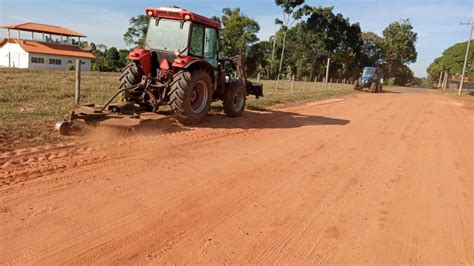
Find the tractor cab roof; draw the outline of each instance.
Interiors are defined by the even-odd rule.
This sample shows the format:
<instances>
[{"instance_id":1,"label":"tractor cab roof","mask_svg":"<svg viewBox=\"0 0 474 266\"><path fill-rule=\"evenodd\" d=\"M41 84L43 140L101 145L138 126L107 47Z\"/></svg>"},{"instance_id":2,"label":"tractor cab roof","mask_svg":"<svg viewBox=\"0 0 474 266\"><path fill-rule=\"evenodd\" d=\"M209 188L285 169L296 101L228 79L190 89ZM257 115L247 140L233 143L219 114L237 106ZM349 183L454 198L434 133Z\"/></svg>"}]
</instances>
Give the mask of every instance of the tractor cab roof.
<instances>
[{"instance_id":1,"label":"tractor cab roof","mask_svg":"<svg viewBox=\"0 0 474 266\"><path fill-rule=\"evenodd\" d=\"M221 29L221 24L218 22L200 15L186 10L178 7L161 7L157 8L146 8L146 15L150 17L159 18L171 19L178 20L183 20L195 22L217 29Z\"/></svg>"}]
</instances>

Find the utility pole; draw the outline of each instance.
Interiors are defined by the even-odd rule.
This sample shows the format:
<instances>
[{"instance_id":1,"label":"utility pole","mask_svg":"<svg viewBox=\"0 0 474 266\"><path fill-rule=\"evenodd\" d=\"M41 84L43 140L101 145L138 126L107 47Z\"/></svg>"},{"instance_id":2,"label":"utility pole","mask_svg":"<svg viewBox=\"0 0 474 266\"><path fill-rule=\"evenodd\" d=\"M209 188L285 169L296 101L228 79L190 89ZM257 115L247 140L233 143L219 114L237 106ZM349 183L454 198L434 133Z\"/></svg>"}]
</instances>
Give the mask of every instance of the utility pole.
<instances>
[{"instance_id":1,"label":"utility pole","mask_svg":"<svg viewBox=\"0 0 474 266\"><path fill-rule=\"evenodd\" d=\"M284 56L286 40L287 33L288 29L286 29L284 33L283 44L281 56L280 61L279 69L278 73L276 86L277 88L278 89L280 77L282 69L282 67Z\"/></svg>"},{"instance_id":2,"label":"utility pole","mask_svg":"<svg viewBox=\"0 0 474 266\"><path fill-rule=\"evenodd\" d=\"M470 22L466 23L459 23L462 25L469 25L471 26L470 33L467 46L465 57L462 74L461 77L460 85L459 89L458 94L460 97L462 94L463 87L464 83L464 79L467 66L467 62L468 58L470 45L471 43L472 35L474 27L474 22ZM471 76L470 78L472 78Z\"/></svg>"},{"instance_id":3,"label":"utility pole","mask_svg":"<svg viewBox=\"0 0 474 266\"><path fill-rule=\"evenodd\" d=\"M325 90L329 89L328 88L329 71L330 67L330 57L328 57L327 62L326 70L325 85Z\"/></svg>"},{"instance_id":4,"label":"utility pole","mask_svg":"<svg viewBox=\"0 0 474 266\"><path fill-rule=\"evenodd\" d=\"M443 83L442 87L444 92L445 92L447 88L448 78L449 80L449 75L447 71L444 71L444 76Z\"/></svg>"},{"instance_id":5,"label":"utility pole","mask_svg":"<svg viewBox=\"0 0 474 266\"><path fill-rule=\"evenodd\" d=\"M272 76L274 72L273 73L274 66L273 68L273 63L275 59L275 55L276 41L276 35L274 35L270 37L270 41L271 41L273 46L272 51L271 61L270 68L270 75Z\"/></svg>"}]
</instances>

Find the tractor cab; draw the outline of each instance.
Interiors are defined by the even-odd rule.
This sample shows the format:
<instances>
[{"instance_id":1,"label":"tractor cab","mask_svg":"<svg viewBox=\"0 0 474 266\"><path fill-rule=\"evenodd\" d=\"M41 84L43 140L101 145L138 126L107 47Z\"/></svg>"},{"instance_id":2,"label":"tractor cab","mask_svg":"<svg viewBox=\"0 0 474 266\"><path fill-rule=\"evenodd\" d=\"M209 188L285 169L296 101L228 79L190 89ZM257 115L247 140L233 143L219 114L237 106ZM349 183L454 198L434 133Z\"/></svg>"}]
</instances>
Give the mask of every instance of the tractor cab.
<instances>
[{"instance_id":1,"label":"tractor cab","mask_svg":"<svg viewBox=\"0 0 474 266\"><path fill-rule=\"evenodd\" d=\"M369 83L376 78L377 74L377 69L374 67L364 67L361 79L362 82L366 84Z\"/></svg>"},{"instance_id":2,"label":"tractor cab","mask_svg":"<svg viewBox=\"0 0 474 266\"><path fill-rule=\"evenodd\" d=\"M199 60L201 64L207 62L204 67L212 67L214 72L218 66L218 31L221 27L219 22L207 18L186 10L176 7L160 7L158 8L146 8L145 13L150 18L144 43L144 47L135 49L129 54L129 59L133 61L140 61L142 67L145 74L151 73L153 77L160 73L155 73L155 70L162 67L169 69L173 68L178 69L185 68Z\"/></svg>"}]
</instances>

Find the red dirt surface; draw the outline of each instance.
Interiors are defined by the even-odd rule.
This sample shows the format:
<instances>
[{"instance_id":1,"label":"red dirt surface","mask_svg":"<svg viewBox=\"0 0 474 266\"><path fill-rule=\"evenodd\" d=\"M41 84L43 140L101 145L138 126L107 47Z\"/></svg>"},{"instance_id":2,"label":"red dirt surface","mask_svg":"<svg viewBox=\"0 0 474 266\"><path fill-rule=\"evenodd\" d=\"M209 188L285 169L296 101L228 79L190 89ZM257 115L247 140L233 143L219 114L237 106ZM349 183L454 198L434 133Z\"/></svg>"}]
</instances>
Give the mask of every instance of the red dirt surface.
<instances>
[{"instance_id":1,"label":"red dirt surface","mask_svg":"<svg viewBox=\"0 0 474 266\"><path fill-rule=\"evenodd\" d=\"M82 143L25 149L0 155L0 264L70 264L165 263L314 263L337 264L355 263L372 264L473 264L473 112L460 100L435 93L403 93L359 94L341 101L330 101L285 109L247 112L243 118L231 119L216 114L200 127L162 135L129 137L112 140L86 140Z\"/></svg>"}]
</instances>

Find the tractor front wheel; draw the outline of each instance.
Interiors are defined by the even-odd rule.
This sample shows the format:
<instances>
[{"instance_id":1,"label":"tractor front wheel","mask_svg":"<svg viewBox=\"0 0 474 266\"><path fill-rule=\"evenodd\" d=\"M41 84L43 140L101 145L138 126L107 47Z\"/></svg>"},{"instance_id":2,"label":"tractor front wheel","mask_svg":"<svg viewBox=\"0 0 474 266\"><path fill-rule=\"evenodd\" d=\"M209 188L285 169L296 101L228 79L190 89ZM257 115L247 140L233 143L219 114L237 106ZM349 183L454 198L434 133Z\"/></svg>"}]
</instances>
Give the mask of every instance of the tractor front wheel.
<instances>
[{"instance_id":1,"label":"tractor front wheel","mask_svg":"<svg viewBox=\"0 0 474 266\"><path fill-rule=\"evenodd\" d=\"M372 82L372 84L370 86L369 92L372 93L378 92L377 91L377 87L378 87L376 82Z\"/></svg>"},{"instance_id":2,"label":"tractor front wheel","mask_svg":"<svg viewBox=\"0 0 474 266\"><path fill-rule=\"evenodd\" d=\"M360 81L356 80L353 85L353 89L356 90L360 90L359 86L359 82Z\"/></svg>"},{"instance_id":3,"label":"tractor front wheel","mask_svg":"<svg viewBox=\"0 0 474 266\"><path fill-rule=\"evenodd\" d=\"M240 117L244 111L246 103L246 89L240 82L236 82L231 84L229 88L224 92L224 98L223 105L225 114L229 117Z\"/></svg>"},{"instance_id":4,"label":"tractor front wheel","mask_svg":"<svg viewBox=\"0 0 474 266\"><path fill-rule=\"evenodd\" d=\"M209 75L204 69L197 69L192 71L184 70L177 73L171 86L170 95L170 105L174 112L178 121L184 124L189 125L200 123L205 118L208 113L212 99L212 83Z\"/></svg>"}]
</instances>

